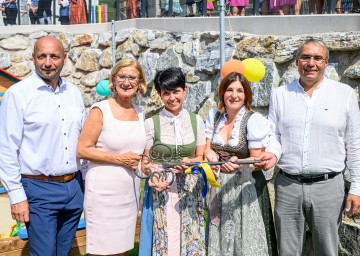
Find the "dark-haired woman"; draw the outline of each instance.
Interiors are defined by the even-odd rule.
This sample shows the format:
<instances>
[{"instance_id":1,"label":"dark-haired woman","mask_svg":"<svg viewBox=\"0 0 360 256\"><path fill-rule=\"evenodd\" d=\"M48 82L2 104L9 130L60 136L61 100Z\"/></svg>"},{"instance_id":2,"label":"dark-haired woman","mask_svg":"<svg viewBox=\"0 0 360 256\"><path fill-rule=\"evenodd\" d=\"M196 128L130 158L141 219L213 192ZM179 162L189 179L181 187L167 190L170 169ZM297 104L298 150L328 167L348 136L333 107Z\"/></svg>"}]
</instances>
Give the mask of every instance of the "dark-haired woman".
<instances>
[{"instance_id":1,"label":"dark-haired woman","mask_svg":"<svg viewBox=\"0 0 360 256\"><path fill-rule=\"evenodd\" d=\"M187 256L193 255L201 256L205 255L204 203L202 195L203 182L201 176L184 174L185 166L177 166L174 182L170 187L166 181L159 179L150 180L146 183L141 224L140 247L139 255L145 256L150 255ZM180 68L169 68L157 73L154 80L155 87L165 107L156 115L146 120L145 125L147 140L145 154L149 154L149 149L156 143L166 144L172 151L174 155L173 161L191 162L202 161L205 147L204 125L201 117L189 112L182 107L188 88L185 83L185 77ZM169 152L164 146L164 156L169 157ZM155 164L151 168L156 169Z\"/></svg>"},{"instance_id":2,"label":"dark-haired woman","mask_svg":"<svg viewBox=\"0 0 360 256\"><path fill-rule=\"evenodd\" d=\"M258 113L251 110L252 94L249 83L242 74L232 72L223 78L218 90L219 108L210 111L205 124L206 144L205 156L208 161L230 161L220 166L218 176L219 189L211 188L208 220L207 225L207 252L209 256L258 255L277 255L276 241L270 202L265 177L261 170L239 165L232 163L239 159L254 159L260 155L270 143L277 143L271 136L270 123ZM272 147L278 149L277 156L273 155L274 159L281 154L280 144Z\"/></svg>"}]
</instances>

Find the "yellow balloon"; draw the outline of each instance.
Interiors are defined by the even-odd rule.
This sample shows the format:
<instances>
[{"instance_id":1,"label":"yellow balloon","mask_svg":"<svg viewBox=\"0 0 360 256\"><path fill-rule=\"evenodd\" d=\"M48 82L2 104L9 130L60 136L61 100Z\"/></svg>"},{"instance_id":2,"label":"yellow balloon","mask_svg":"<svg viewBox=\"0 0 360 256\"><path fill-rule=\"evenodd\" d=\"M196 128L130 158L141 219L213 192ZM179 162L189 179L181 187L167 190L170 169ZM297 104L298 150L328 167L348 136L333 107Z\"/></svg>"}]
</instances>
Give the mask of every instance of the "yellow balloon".
<instances>
[{"instance_id":1,"label":"yellow balloon","mask_svg":"<svg viewBox=\"0 0 360 256\"><path fill-rule=\"evenodd\" d=\"M251 82L257 82L261 80L262 80L265 75L266 69L265 71L265 67L263 63L257 59L253 58L249 58L242 61L242 62L244 66L244 75L247 80Z\"/></svg>"}]
</instances>

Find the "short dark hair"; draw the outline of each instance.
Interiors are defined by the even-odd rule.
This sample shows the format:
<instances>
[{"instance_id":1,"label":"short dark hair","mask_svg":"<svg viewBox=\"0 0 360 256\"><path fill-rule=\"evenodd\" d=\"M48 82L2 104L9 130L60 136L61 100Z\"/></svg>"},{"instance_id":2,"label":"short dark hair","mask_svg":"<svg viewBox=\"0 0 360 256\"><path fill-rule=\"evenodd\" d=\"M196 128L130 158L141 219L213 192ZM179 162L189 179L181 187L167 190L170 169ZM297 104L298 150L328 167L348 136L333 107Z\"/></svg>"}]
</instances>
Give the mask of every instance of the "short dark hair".
<instances>
[{"instance_id":1,"label":"short dark hair","mask_svg":"<svg viewBox=\"0 0 360 256\"><path fill-rule=\"evenodd\" d=\"M186 82L184 73L182 72L180 68L175 67L171 67L157 72L154 79L154 83L156 91L160 94L162 89L163 90L172 91L179 87L180 87L184 90L186 85L185 82Z\"/></svg>"},{"instance_id":2,"label":"short dark hair","mask_svg":"<svg viewBox=\"0 0 360 256\"><path fill-rule=\"evenodd\" d=\"M252 91L249 83L245 76L239 73L235 72L231 72L231 73L224 77L221 82L218 91L218 95L219 103L218 108L221 113L223 113L225 109L224 95L229 85L235 81L240 81L244 89L245 99L245 100L244 104L247 110L251 110L252 98Z\"/></svg>"}]
</instances>

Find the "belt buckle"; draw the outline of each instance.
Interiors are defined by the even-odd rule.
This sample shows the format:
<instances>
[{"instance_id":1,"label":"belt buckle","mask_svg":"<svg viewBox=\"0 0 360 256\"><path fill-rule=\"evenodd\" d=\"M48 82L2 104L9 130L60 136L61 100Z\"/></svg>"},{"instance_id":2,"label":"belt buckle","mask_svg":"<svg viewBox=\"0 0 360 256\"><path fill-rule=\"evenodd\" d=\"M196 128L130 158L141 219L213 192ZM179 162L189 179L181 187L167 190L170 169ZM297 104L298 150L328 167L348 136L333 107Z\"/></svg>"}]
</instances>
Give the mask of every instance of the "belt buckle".
<instances>
[{"instance_id":1,"label":"belt buckle","mask_svg":"<svg viewBox=\"0 0 360 256\"><path fill-rule=\"evenodd\" d=\"M325 181L328 180L328 173L325 173L324 175L324 179Z\"/></svg>"}]
</instances>

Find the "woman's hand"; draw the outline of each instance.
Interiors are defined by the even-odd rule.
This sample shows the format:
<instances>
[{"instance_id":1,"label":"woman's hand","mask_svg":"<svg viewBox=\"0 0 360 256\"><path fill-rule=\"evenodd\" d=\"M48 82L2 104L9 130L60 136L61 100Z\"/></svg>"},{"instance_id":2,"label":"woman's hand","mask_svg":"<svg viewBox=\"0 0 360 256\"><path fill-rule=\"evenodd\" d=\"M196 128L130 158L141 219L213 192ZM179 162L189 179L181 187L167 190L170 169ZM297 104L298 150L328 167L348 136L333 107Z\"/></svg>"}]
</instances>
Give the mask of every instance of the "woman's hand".
<instances>
[{"instance_id":1,"label":"woman's hand","mask_svg":"<svg viewBox=\"0 0 360 256\"><path fill-rule=\"evenodd\" d=\"M117 158L119 165L122 165L132 169L135 170L138 168L139 162L141 160L141 156L139 154L132 152L126 152L128 153L120 154L119 154Z\"/></svg>"},{"instance_id":2,"label":"woman's hand","mask_svg":"<svg viewBox=\"0 0 360 256\"><path fill-rule=\"evenodd\" d=\"M156 191L161 192L165 191L165 190L170 188L170 187L164 177L160 175L153 175L153 179L152 177L153 183L150 178L148 181L149 186L155 189Z\"/></svg>"},{"instance_id":3,"label":"woman's hand","mask_svg":"<svg viewBox=\"0 0 360 256\"><path fill-rule=\"evenodd\" d=\"M205 157L206 161L211 162L215 162L219 161L219 157L217 153L216 155L216 152L212 150L208 150L205 154ZM218 176L219 174L219 170L221 169L221 165L211 165L211 167L215 175Z\"/></svg>"},{"instance_id":4,"label":"woman's hand","mask_svg":"<svg viewBox=\"0 0 360 256\"><path fill-rule=\"evenodd\" d=\"M175 169L182 171L183 171L189 168L191 166L182 165L180 166L174 166L174 170ZM184 163L189 163L191 162L190 158L186 157L184 157L181 162Z\"/></svg>"},{"instance_id":5,"label":"woman's hand","mask_svg":"<svg viewBox=\"0 0 360 256\"><path fill-rule=\"evenodd\" d=\"M229 161L221 166L221 172L226 173L233 173L238 170L238 169L243 167L243 165L236 164L233 162L235 162L239 159L235 156L234 156L230 158Z\"/></svg>"}]
</instances>

